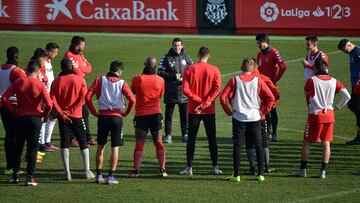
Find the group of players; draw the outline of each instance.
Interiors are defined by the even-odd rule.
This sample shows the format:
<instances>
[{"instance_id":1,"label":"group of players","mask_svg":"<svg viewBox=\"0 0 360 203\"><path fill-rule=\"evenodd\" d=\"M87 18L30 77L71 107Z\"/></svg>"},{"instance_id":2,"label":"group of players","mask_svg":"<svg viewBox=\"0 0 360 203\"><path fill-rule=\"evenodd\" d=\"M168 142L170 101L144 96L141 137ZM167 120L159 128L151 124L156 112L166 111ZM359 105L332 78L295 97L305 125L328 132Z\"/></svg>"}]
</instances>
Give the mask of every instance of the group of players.
<instances>
[{"instance_id":1,"label":"group of players","mask_svg":"<svg viewBox=\"0 0 360 203\"><path fill-rule=\"evenodd\" d=\"M45 49L39 48L35 50L34 55L25 66L24 70L18 67L19 51L16 47L8 47L7 52L7 61L0 69L1 115L5 131L6 174L11 174L10 183L19 183L21 157L25 141L27 145L26 159L27 163L25 185L34 186L38 184L33 178L38 151L53 151L60 149L51 143L51 135L57 119L59 124L61 157L64 167L65 179L71 181L69 157L69 146L79 146L83 160L85 176L88 179L96 178L96 183L118 184L115 174L118 160L118 151L122 141L123 118L129 115L135 105L135 115L133 122L135 129L135 144L133 169L127 177L134 178L139 176L145 140L149 130L152 136L160 169L160 177L167 177L165 148L163 142L172 143L172 116L176 103L179 107L182 139L186 144L187 167L179 174L191 176L195 149L195 143L201 120L203 121L209 144L210 155L213 167L211 171L214 175L223 174L218 165L218 148L216 138L215 99L220 96L221 105L226 114L232 117L233 163L233 175L227 179L234 182L240 182L240 152L245 143L251 174L256 175L255 159L257 163L257 178L260 182L265 180L263 173L274 171L270 166L270 154L267 140L270 134L272 141L277 141L277 126L278 120L276 106L280 98L280 92L276 85L285 72L286 66L279 52L271 46L268 34L257 34L256 39L260 51L256 58L245 58L240 67L241 73L228 81L225 87L221 92L221 77L219 68L208 63L211 55L209 48L201 47L198 52L199 62L194 64L191 58L186 53L181 39L175 38L169 51L161 60L157 71L157 61L153 56L145 59L143 73L132 78L131 87L121 78L124 68L124 63L120 61L111 62L109 72L96 78L88 90L84 77L93 69L84 56L85 38L78 36L73 37L69 48L60 64L62 70L55 80L51 63L58 53L59 47L56 43L48 43ZM321 142L323 146L323 158L319 178L325 178L330 156L330 143L333 139L334 111L340 109L352 98L350 104L352 111L357 115L358 137L347 144L360 144L360 99L360 86L357 82L360 70L360 48L345 39L339 42L339 49L350 55L352 82L352 97L343 85L328 74L328 59L326 54L319 50L317 37L306 37L307 58L300 62L304 65L305 92L309 115L305 130L300 169L292 175L305 177L311 142ZM103 176L104 151L109 133L111 138L110 168L106 181ZM89 110L98 120L97 142L90 136L88 120ZM97 144L96 161L96 176L90 169L89 150L88 146ZM159 104L163 95L165 104L165 136L162 135L163 120ZM340 101L334 105L334 97L337 92L341 95ZM94 107L92 99L96 94L98 109Z\"/></svg>"}]
</instances>

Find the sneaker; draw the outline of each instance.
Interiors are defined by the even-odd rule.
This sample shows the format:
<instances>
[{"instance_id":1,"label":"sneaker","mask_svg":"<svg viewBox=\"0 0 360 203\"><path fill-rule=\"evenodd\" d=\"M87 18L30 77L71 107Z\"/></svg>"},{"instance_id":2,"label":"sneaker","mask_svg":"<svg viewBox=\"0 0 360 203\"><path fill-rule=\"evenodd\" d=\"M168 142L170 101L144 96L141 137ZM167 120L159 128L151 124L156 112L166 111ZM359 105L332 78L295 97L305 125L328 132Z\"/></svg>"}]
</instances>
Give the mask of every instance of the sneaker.
<instances>
[{"instance_id":1,"label":"sneaker","mask_svg":"<svg viewBox=\"0 0 360 203\"><path fill-rule=\"evenodd\" d=\"M265 172L268 173L276 171L274 170L276 169L272 168L269 166L270 167L265 167Z\"/></svg>"},{"instance_id":2,"label":"sneaker","mask_svg":"<svg viewBox=\"0 0 360 203\"><path fill-rule=\"evenodd\" d=\"M299 169L299 170L293 173L292 175L296 177L302 177L306 178L307 176L306 169Z\"/></svg>"},{"instance_id":3,"label":"sneaker","mask_svg":"<svg viewBox=\"0 0 360 203\"><path fill-rule=\"evenodd\" d=\"M96 175L96 183L101 184L105 182L105 181L102 175Z\"/></svg>"},{"instance_id":4,"label":"sneaker","mask_svg":"<svg viewBox=\"0 0 360 203\"><path fill-rule=\"evenodd\" d=\"M261 182L265 181L265 177L263 175L259 175L257 179L259 179L257 180Z\"/></svg>"},{"instance_id":5,"label":"sneaker","mask_svg":"<svg viewBox=\"0 0 360 203\"><path fill-rule=\"evenodd\" d=\"M277 141L277 136L274 132L271 137L271 139L273 142L277 142L278 140Z\"/></svg>"},{"instance_id":6,"label":"sneaker","mask_svg":"<svg viewBox=\"0 0 360 203\"><path fill-rule=\"evenodd\" d=\"M34 179L28 179L30 180L26 180L25 185L26 186L37 186L38 184L38 182Z\"/></svg>"},{"instance_id":7,"label":"sneaker","mask_svg":"<svg viewBox=\"0 0 360 203\"><path fill-rule=\"evenodd\" d=\"M68 181L71 181L72 179L70 171L69 172L65 172L65 174L64 179Z\"/></svg>"},{"instance_id":8,"label":"sneaker","mask_svg":"<svg viewBox=\"0 0 360 203\"><path fill-rule=\"evenodd\" d=\"M226 180L233 182L240 182L240 176L236 176L236 177L232 175L232 176L227 177Z\"/></svg>"},{"instance_id":9,"label":"sneaker","mask_svg":"<svg viewBox=\"0 0 360 203\"><path fill-rule=\"evenodd\" d=\"M41 157L45 156L45 153L44 152L38 151L37 154L37 156L41 156Z\"/></svg>"},{"instance_id":10,"label":"sneaker","mask_svg":"<svg viewBox=\"0 0 360 203\"><path fill-rule=\"evenodd\" d=\"M360 143L360 139L356 137L357 138L355 138L352 140L346 142L347 145L359 145Z\"/></svg>"},{"instance_id":11,"label":"sneaker","mask_svg":"<svg viewBox=\"0 0 360 203\"><path fill-rule=\"evenodd\" d=\"M186 167L182 172L181 170L180 175L193 175L192 168L193 167Z\"/></svg>"},{"instance_id":12,"label":"sneaker","mask_svg":"<svg viewBox=\"0 0 360 203\"><path fill-rule=\"evenodd\" d=\"M49 147L45 144L41 144L39 147L39 151L44 152L54 152L55 150Z\"/></svg>"},{"instance_id":13,"label":"sneaker","mask_svg":"<svg viewBox=\"0 0 360 203\"><path fill-rule=\"evenodd\" d=\"M15 174L13 174L12 178L8 181L9 183L16 184L19 182L19 175Z\"/></svg>"},{"instance_id":14,"label":"sneaker","mask_svg":"<svg viewBox=\"0 0 360 203\"><path fill-rule=\"evenodd\" d=\"M163 142L166 143L170 144L171 142L172 144L172 136L171 135L167 135L165 136L164 137Z\"/></svg>"},{"instance_id":15,"label":"sneaker","mask_svg":"<svg viewBox=\"0 0 360 203\"><path fill-rule=\"evenodd\" d=\"M108 176L107 179L107 184L111 185L112 184L117 184L120 182L113 176Z\"/></svg>"},{"instance_id":16,"label":"sneaker","mask_svg":"<svg viewBox=\"0 0 360 203\"><path fill-rule=\"evenodd\" d=\"M13 173L13 169L4 169L4 170L3 174L6 175L12 175Z\"/></svg>"},{"instance_id":17,"label":"sneaker","mask_svg":"<svg viewBox=\"0 0 360 203\"><path fill-rule=\"evenodd\" d=\"M319 178L324 179L326 178L326 171L324 170L320 170Z\"/></svg>"},{"instance_id":18,"label":"sneaker","mask_svg":"<svg viewBox=\"0 0 360 203\"><path fill-rule=\"evenodd\" d=\"M88 142L88 143L90 146L94 146L97 145L97 141L93 138L91 138Z\"/></svg>"},{"instance_id":19,"label":"sneaker","mask_svg":"<svg viewBox=\"0 0 360 203\"><path fill-rule=\"evenodd\" d=\"M168 175L165 169L160 169L160 176L163 177L168 177Z\"/></svg>"},{"instance_id":20,"label":"sneaker","mask_svg":"<svg viewBox=\"0 0 360 203\"><path fill-rule=\"evenodd\" d=\"M85 173L86 179L91 179L95 178L95 176L91 170L86 170Z\"/></svg>"},{"instance_id":21,"label":"sneaker","mask_svg":"<svg viewBox=\"0 0 360 203\"><path fill-rule=\"evenodd\" d=\"M45 143L46 146L56 151L57 150L61 149L60 148L55 146L51 143L49 142L50 143Z\"/></svg>"},{"instance_id":22,"label":"sneaker","mask_svg":"<svg viewBox=\"0 0 360 203\"><path fill-rule=\"evenodd\" d=\"M182 142L185 143L187 143L188 139L188 135L186 133L182 138Z\"/></svg>"},{"instance_id":23,"label":"sneaker","mask_svg":"<svg viewBox=\"0 0 360 203\"><path fill-rule=\"evenodd\" d=\"M133 170L129 173L128 178L138 178L139 176L139 169L135 169Z\"/></svg>"},{"instance_id":24,"label":"sneaker","mask_svg":"<svg viewBox=\"0 0 360 203\"><path fill-rule=\"evenodd\" d=\"M78 142L75 138L71 140L70 148L71 147L79 147L79 146Z\"/></svg>"},{"instance_id":25,"label":"sneaker","mask_svg":"<svg viewBox=\"0 0 360 203\"><path fill-rule=\"evenodd\" d=\"M37 156L36 159L36 163L42 163L43 161L43 156Z\"/></svg>"},{"instance_id":26,"label":"sneaker","mask_svg":"<svg viewBox=\"0 0 360 203\"><path fill-rule=\"evenodd\" d=\"M212 171L211 171L213 175L221 175L223 172L220 170L218 166L214 166L212 169Z\"/></svg>"},{"instance_id":27,"label":"sneaker","mask_svg":"<svg viewBox=\"0 0 360 203\"><path fill-rule=\"evenodd\" d=\"M355 170L357 171L353 171L352 174L355 175L360 175L360 170Z\"/></svg>"}]
</instances>

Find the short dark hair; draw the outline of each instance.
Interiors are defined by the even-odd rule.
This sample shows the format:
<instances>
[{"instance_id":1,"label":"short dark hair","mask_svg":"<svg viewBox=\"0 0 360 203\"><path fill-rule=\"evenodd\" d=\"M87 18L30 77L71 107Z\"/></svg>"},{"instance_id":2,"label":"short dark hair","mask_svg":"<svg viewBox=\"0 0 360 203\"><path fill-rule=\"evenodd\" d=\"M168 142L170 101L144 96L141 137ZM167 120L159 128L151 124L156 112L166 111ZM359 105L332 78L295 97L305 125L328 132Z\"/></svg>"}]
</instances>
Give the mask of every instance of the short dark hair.
<instances>
[{"instance_id":1,"label":"short dark hair","mask_svg":"<svg viewBox=\"0 0 360 203\"><path fill-rule=\"evenodd\" d=\"M73 36L72 40L71 41L71 45L75 46L80 45L80 43L85 41L85 38L80 36Z\"/></svg>"},{"instance_id":2,"label":"short dark hair","mask_svg":"<svg viewBox=\"0 0 360 203\"><path fill-rule=\"evenodd\" d=\"M37 60L30 60L27 66L27 70L28 74L34 73L35 72L39 70L40 68L40 62Z\"/></svg>"},{"instance_id":3,"label":"short dark hair","mask_svg":"<svg viewBox=\"0 0 360 203\"><path fill-rule=\"evenodd\" d=\"M268 35L264 33L260 33L256 35L256 41L264 42L269 43L269 35Z\"/></svg>"},{"instance_id":4,"label":"short dark hair","mask_svg":"<svg viewBox=\"0 0 360 203\"><path fill-rule=\"evenodd\" d=\"M322 57L318 57L315 61L314 63L314 67L317 71L316 75L327 75L328 73L328 64Z\"/></svg>"},{"instance_id":5,"label":"short dark hair","mask_svg":"<svg viewBox=\"0 0 360 203\"><path fill-rule=\"evenodd\" d=\"M60 63L61 67L62 72L63 71L67 70L71 70L72 68L72 63L71 59L67 58L63 58Z\"/></svg>"},{"instance_id":6,"label":"short dark hair","mask_svg":"<svg viewBox=\"0 0 360 203\"><path fill-rule=\"evenodd\" d=\"M304 39L307 41L310 41L314 43L318 42L319 41L317 37L315 36L308 36Z\"/></svg>"},{"instance_id":7,"label":"short dark hair","mask_svg":"<svg viewBox=\"0 0 360 203\"><path fill-rule=\"evenodd\" d=\"M147 57L144 63L145 67L153 69L156 69L156 65L155 61L156 63L156 58L152 56L148 56L150 57Z\"/></svg>"},{"instance_id":8,"label":"short dark hair","mask_svg":"<svg viewBox=\"0 0 360 203\"><path fill-rule=\"evenodd\" d=\"M38 59L41 57L45 57L49 55L49 52L45 50L42 48L39 48L35 49L35 50L31 59L33 60Z\"/></svg>"},{"instance_id":9,"label":"short dark hair","mask_svg":"<svg viewBox=\"0 0 360 203\"><path fill-rule=\"evenodd\" d=\"M47 44L45 48L46 50L50 52L51 51L54 49L59 49L60 48L58 44L54 42L51 42Z\"/></svg>"},{"instance_id":10,"label":"short dark hair","mask_svg":"<svg viewBox=\"0 0 360 203\"><path fill-rule=\"evenodd\" d=\"M253 66L251 67L255 68L255 62L253 58L249 57L250 58L244 58L242 63L241 70L245 72L249 72L250 70L248 67L248 65Z\"/></svg>"},{"instance_id":11,"label":"short dark hair","mask_svg":"<svg viewBox=\"0 0 360 203\"><path fill-rule=\"evenodd\" d=\"M200 59L201 59L210 54L210 52L208 48L206 47L201 47L198 52L198 55Z\"/></svg>"},{"instance_id":12,"label":"short dark hair","mask_svg":"<svg viewBox=\"0 0 360 203\"><path fill-rule=\"evenodd\" d=\"M338 49L340 50L344 50L344 49L349 41L348 39L343 39L339 41L338 45Z\"/></svg>"},{"instance_id":13,"label":"short dark hair","mask_svg":"<svg viewBox=\"0 0 360 203\"><path fill-rule=\"evenodd\" d=\"M181 46L183 43L183 42L181 38L174 38L172 42L172 44L173 46L175 42L181 42Z\"/></svg>"},{"instance_id":14,"label":"short dark hair","mask_svg":"<svg viewBox=\"0 0 360 203\"><path fill-rule=\"evenodd\" d=\"M8 59L12 59L17 55L19 54L19 49L17 47L13 46L9 47L7 49L7 57Z\"/></svg>"},{"instance_id":15,"label":"short dark hair","mask_svg":"<svg viewBox=\"0 0 360 203\"><path fill-rule=\"evenodd\" d=\"M110 72L116 72L120 70L123 70L124 68L124 63L120 61L116 60L112 62L111 61L110 68Z\"/></svg>"}]
</instances>

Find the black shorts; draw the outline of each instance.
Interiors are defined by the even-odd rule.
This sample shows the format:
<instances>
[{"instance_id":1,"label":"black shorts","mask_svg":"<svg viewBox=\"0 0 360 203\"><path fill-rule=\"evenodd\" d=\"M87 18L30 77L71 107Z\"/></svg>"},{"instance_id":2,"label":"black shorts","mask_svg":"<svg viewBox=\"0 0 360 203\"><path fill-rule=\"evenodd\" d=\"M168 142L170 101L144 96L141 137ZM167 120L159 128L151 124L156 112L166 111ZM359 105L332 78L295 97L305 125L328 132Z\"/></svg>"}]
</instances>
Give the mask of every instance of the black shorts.
<instances>
[{"instance_id":1,"label":"black shorts","mask_svg":"<svg viewBox=\"0 0 360 203\"><path fill-rule=\"evenodd\" d=\"M88 146L86 136L86 127L83 119L81 118L77 118L69 117L72 121L72 123L67 123L61 119L60 118L58 123L59 125L60 138L61 144L61 148L69 148L71 140L71 135L75 135L76 139L78 142L81 150L88 148Z\"/></svg>"},{"instance_id":2,"label":"black shorts","mask_svg":"<svg viewBox=\"0 0 360 203\"><path fill-rule=\"evenodd\" d=\"M107 142L107 138L110 132L111 140L111 147L115 147L122 146L123 144L123 135L122 131L123 125L123 118L119 116L109 116L101 115L103 116L98 116L98 121L97 125L98 125L97 137L97 141L99 145L105 145Z\"/></svg>"},{"instance_id":3,"label":"black shorts","mask_svg":"<svg viewBox=\"0 0 360 203\"><path fill-rule=\"evenodd\" d=\"M142 130L146 132L146 133L150 130L151 133L156 132L162 129L163 122L163 118L161 113L157 113L159 114L154 114L142 116L135 116L133 121L134 125L134 127Z\"/></svg>"}]
</instances>

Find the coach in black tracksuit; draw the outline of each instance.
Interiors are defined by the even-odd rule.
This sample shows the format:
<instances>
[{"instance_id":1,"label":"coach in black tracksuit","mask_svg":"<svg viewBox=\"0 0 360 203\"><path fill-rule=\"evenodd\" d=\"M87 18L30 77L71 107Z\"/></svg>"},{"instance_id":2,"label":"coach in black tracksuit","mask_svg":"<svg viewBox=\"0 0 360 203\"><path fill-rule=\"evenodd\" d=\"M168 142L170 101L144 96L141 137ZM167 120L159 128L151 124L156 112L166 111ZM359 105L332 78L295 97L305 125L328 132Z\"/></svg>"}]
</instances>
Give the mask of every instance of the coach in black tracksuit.
<instances>
[{"instance_id":1,"label":"coach in black tracksuit","mask_svg":"<svg viewBox=\"0 0 360 203\"><path fill-rule=\"evenodd\" d=\"M182 89L182 77L184 70L187 66L192 64L193 62L190 56L188 56L183 48L183 43L181 39L175 38L172 43L172 47L166 55L161 59L158 70L158 75L165 79L165 88L164 103L166 104L165 115L165 135L164 142L171 143L172 141L171 133L172 129L172 117L175 106L175 104L178 104L179 108L180 119L182 136L182 140L186 142L187 141L188 125L188 117L187 113L188 105L188 101L187 97L183 94Z\"/></svg>"}]
</instances>

